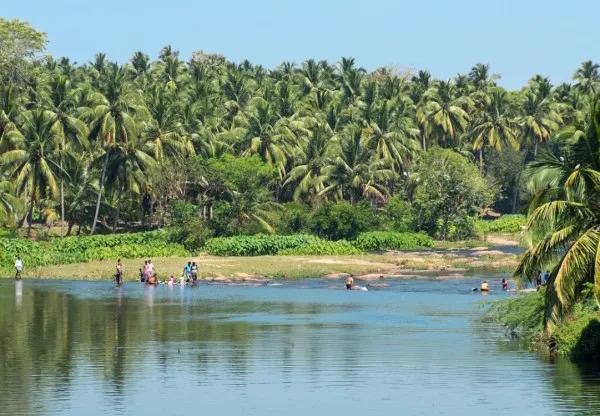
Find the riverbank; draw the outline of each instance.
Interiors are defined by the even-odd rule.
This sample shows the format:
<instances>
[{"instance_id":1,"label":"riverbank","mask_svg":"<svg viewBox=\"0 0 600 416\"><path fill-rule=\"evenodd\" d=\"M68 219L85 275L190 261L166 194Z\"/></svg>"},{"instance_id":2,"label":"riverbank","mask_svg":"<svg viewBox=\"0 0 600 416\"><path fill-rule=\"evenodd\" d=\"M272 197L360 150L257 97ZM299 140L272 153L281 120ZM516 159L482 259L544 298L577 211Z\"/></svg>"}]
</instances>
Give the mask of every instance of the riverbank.
<instances>
[{"instance_id":1,"label":"riverbank","mask_svg":"<svg viewBox=\"0 0 600 416\"><path fill-rule=\"evenodd\" d=\"M435 276L449 278L481 273L510 274L517 262L517 255L500 247L475 247L468 249L437 249L401 251L392 251L380 254L367 254L343 256L264 256L242 257L221 257L204 255L187 257L180 256L151 258L161 279L171 275L180 276L185 262L196 261L200 266L200 278L210 280L246 280L261 279L334 277L341 274L350 274L361 280L378 280L388 278L411 278L427 276ZM114 273L115 260L99 260L80 263L34 267L25 267L24 277L59 278L91 280L110 279ZM139 270L146 258L122 259L125 267L125 280L133 281L138 279ZM0 274L4 277L13 277L13 271L4 269Z\"/></svg>"},{"instance_id":2,"label":"riverbank","mask_svg":"<svg viewBox=\"0 0 600 416\"><path fill-rule=\"evenodd\" d=\"M520 294L511 298L495 301L482 319L500 324L506 328L510 336L518 340L531 349L542 354L550 356L555 355L568 357L577 362L586 361L600 361L600 310L593 299L584 300L576 304L571 311L556 328L551 336L545 333L543 320L544 312L544 289L538 292Z\"/></svg>"}]
</instances>

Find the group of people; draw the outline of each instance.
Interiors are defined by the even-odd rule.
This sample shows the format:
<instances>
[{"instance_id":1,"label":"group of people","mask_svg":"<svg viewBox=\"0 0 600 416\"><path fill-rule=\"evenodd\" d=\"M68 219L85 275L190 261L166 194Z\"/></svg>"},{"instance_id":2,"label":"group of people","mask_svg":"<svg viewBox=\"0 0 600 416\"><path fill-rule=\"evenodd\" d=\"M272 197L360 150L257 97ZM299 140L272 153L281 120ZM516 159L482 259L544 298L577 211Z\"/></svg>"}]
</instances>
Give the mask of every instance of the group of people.
<instances>
[{"instance_id":1,"label":"group of people","mask_svg":"<svg viewBox=\"0 0 600 416\"><path fill-rule=\"evenodd\" d=\"M198 274L199 269L198 264L194 261L190 261L185 264L179 283L173 274L164 282L159 281L153 261L149 259L144 262L143 267L139 269L139 276L140 282L151 285L163 283L170 285L174 285L175 283L186 284L195 284L197 281L199 273ZM124 268L120 258L118 260L116 266L114 277L116 284L121 284L123 280ZM22 262L20 267L22 268Z\"/></svg>"},{"instance_id":2,"label":"group of people","mask_svg":"<svg viewBox=\"0 0 600 416\"><path fill-rule=\"evenodd\" d=\"M139 269L139 275L141 283L154 284L158 284L158 279L154 267L152 260L148 259L144 263L143 267Z\"/></svg>"}]
</instances>

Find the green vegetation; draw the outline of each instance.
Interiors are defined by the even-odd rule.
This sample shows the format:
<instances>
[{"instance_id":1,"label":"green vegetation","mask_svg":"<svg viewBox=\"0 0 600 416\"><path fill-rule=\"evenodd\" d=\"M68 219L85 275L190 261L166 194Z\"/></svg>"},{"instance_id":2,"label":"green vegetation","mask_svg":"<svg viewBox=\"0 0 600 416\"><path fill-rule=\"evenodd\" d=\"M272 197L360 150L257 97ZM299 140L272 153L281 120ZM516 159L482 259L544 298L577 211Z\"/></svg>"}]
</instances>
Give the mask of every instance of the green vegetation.
<instances>
[{"instance_id":1,"label":"green vegetation","mask_svg":"<svg viewBox=\"0 0 600 416\"><path fill-rule=\"evenodd\" d=\"M319 238L308 235L296 235L284 236L257 234L259 235L247 236L221 237L208 240L204 248L207 253L218 256L248 256L277 255L281 250L297 248L315 242Z\"/></svg>"},{"instance_id":2,"label":"green vegetation","mask_svg":"<svg viewBox=\"0 0 600 416\"><path fill-rule=\"evenodd\" d=\"M308 244L293 248L283 249L277 253L281 255L315 255L319 256L326 255L353 255L362 254L361 250L355 247L352 242L344 240L330 241L318 239L309 243Z\"/></svg>"},{"instance_id":3,"label":"green vegetation","mask_svg":"<svg viewBox=\"0 0 600 416\"><path fill-rule=\"evenodd\" d=\"M597 64L586 62L575 72L575 83L552 86L547 78L536 75L519 91L506 91L494 82L498 78L487 65L476 64L469 73L446 80L434 80L428 72L400 73L388 67L368 72L349 57L336 64L310 59L299 64L284 63L271 71L249 62L233 63L218 55L195 52L187 62L169 45L153 60L142 52L134 52L130 61L120 66L101 53L90 63L75 64L68 59L43 56L47 38L23 22L0 20L0 177L0 226L21 231L25 226L35 239L40 228L58 226L59 236L174 228L175 242L194 252L212 237L263 234L311 234L330 240L351 240L366 231L424 232L435 238L455 240L475 237L479 214L490 208L503 213L519 213L533 193L525 184L525 164L555 148L551 138L565 126L582 124L599 80Z\"/></svg>"},{"instance_id":4,"label":"green vegetation","mask_svg":"<svg viewBox=\"0 0 600 416\"><path fill-rule=\"evenodd\" d=\"M422 233L402 233L377 231L362 233L353 242L354 246L363 251L379 251L390 250L411 249L433 247L434 243L433 239L427 235Z\"/></svg>"},{"instance_id":5,"label":"green vegetation","mask_svg":"<svg viewBox=\"0 0 600 416\"><path fill-rule=\"evenodd\" d=\"M0 238L0 267L12 267L16 255L21 256L28 267L85 262L92 260L115 259L119 257L126 258L136 258L166 256L183 256L189 254L182 246L171 242L168 233L161 231L107 235L56 238L49 241L42 241L38 242L20 238Z\"/></svg>"},{"instance_id":6,"label":"green vegetation","mask_svg":"<svg viewBox=\"0 0 600 416\"><path fill-rule=\"evenodd\" d=\"M600 108L597 100L591 104L587 118L562 131L553 142L553 147L542 150L534 161L529 164L526 173L530 190L534 197L531 202L527 226L529 247L515 273L518 278L529 280L536 278L540 270L549 270L550 274L545 299L545 329L551 336L564 317L570 314L574 305L586 296L588 286L592 285L595 296L600 292L600 216Z\"/></svg>"},{"instance_id":7,"label":"green vegetation","mask_svg":"<svg viewBox=\"0 0 600 416\"><path fill-rule=\"evenodd\" d=\"M492 233L509 233L513 234L521 232L525 226L527 221L526 215L513 214L511 215L506 215L494 220L484 220L480 219L476 220L474 225L476 233L485 235Z\"/></svg>"},{"instance_id":8,"label":"green vegetation","mask_svg":"<svg viewBox=\"0 0 600 416\"><path fill-rule=\"evenodd\" d=\"M433 240L425 234L417 233L371 232L358 234L357 239L351 241L343 240L329 241L310 235L291 235L285 236L260 234L248 236L220 237L209 239L203 249L209 254L219 256L254 256L283 254L288 255L346 255L397 249L409 249L433 247Z\"/></svg>"},{"instance_id":9,"label":"green vegetation","mask_svg":"<svg viewBox=\"0 0 600 416\"><path fill-rule=\"evenodd\" d=\"M484 320L496 322L506 327L512 335L531 345L534 349L544 352L550 352L577 360L600 360L600 314L596 303L590 299L584 299L576 303L569 314L558 323L551 335L544 329L545 289L538 292L520 295L516 297L494 302L484 316Z\"/></svg>"}]
</instances>

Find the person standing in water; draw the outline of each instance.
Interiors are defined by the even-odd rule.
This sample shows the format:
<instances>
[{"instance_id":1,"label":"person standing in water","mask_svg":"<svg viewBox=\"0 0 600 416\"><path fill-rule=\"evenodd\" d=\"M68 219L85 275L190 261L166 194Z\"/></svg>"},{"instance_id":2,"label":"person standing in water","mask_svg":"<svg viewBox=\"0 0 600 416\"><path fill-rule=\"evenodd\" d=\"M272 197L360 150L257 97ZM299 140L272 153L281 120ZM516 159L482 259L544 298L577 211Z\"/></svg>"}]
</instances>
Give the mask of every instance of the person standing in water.
<instances>
[{"instance_id":1,"label":"person standing in water","mask_svg":"<svg viewBox=\"0 0 600 416\"><path fill-rule=\"evenodd\" d=\"M197 262L192 262L191 265L191 277L193 282L196 282L198 278L198 267L196 263Z\"/></svg>"},{"instance_id":2,"label":"person standing in water","mask_svg":"<svg viewBox=\"0 0 600 416\"><path fill-rule=\"evenodd\" d=\"M352 276L348 276L345 281L345 286L347 290L351 290L353 286L354 282Z\"/></svg>"},{"instance_id":3,"label":"person standing in water","mask_svg":"<svg viewBox=\"0 0 600 416\"><path fill-rule=\"evenodd\" d=\"M149 259L148 262L148 268L150 276L152 276L156 274L155 272L154 265L153 266L152 260Z\"/></svg>"},{"instance_id":4,"label":"person standing in water","mask_svg":"<svg viewBox=\"0 0 600 416\"><path fill-rule=\"evenodd\" d=\"M15 261L15 279L17 280L21 279L21 275L23 268L23 263L20 257L18 255Z\"/></svg>"},{"instance_id":5,"label":"person standing in water","mask_svg":"<svg viewBox=\"0 0 600 416\"><path fill-rule=\"evenodd\" d=\"M509 285L508 280L504 278L502 278L502 289L506 291L507 289L508 291Z\"/></svg>"},{"instance_id":6,"label":"person standing in water","mask_svg":"<svg viewBox=\"0 0 600 416\"><path fill-rule=\"evenodd\" d=\"M116 272L114 277L117 285L120 285L123 277L123 273L124 269L120 259L118 259L116 267Z\"/></svg>"},{"instance_id":7,"label":"person standing in water","mask_svg":"<svg viewBox=\"0 0 600 416\"><path fill-rule=\"evenodd\" d=\"M191 275L191 262L187 262L187 264L185 264L183 271L183 279L185 282L189 282Z\"/></svg>"},{"instance_id":8,"label":"person standing in water","mask_svg":"<svg viewBox=\"0 0 600 416\"><path fill-rule=\"evenodd\" d=\"M489 290L489 285L487 281L488 280L484 280L481 284L480 291L483 292L488 292Z\"/></svg>"}]
</instances>

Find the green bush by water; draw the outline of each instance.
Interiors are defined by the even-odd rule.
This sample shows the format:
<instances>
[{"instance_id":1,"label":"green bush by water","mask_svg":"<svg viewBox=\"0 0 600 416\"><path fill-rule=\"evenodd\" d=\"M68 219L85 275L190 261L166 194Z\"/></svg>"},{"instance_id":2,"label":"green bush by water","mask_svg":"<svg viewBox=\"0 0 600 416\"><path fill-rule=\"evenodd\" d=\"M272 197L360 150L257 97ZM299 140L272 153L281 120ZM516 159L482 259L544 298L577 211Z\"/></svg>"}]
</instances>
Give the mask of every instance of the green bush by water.
<instances>
[{"instance_id":1,"label":"green bush by water","mask_svg":"<svg viewBox=\"0 0 600 416\"><path fill-rule=\"evenodd\" d=\"M361 250L357 248L350 242L345 240L331 241L319 239L308 244L302 246L280 250L277 254L282 255L350 255L361 254Z\"/></svg>"},{"instance_id":2,"label":"green bush by water","mask_svg":"<svg viewBox=\"0 0 600 416\"><path fill-rule=\"evenodd\" d=\"M525 215L515 214L505 215L495 220L484 220L480 219L475 221L475 229L478 234L499 233L517 233L521 231L527 220Z\"/></svg>"},{"instance_id":3,"label":"green bush by water","mask_svg":"<svg viewBox=\"0 0 600 416\"><path fill-rule=\"evenodd\" d=\"M20 255L26 266L32 267L36 266L75 263L99 260L122 258L156 257L171 256L184 256L189 254L182 245L170 242L170 234L166 231L104 235L56 238L49 241L38 242L20 238L0 238L0 266L9 267L13 265L16 257Z\"/></svg>"},{"instance_id":4,"label":"green bush by water","mask_svg":"<svg viewBox=\"0 0 600 416\"><path fill-rule=\"evenodd\" d=\"M423 233L403 233L384 231L373 231L359 234L353 243L355 247L363 251L381 251L388 250L413 249L429 247L433 247L434 243L433 239L429 236Z\"/></svg>"},{"instance_id":5,"label":"green bush by water","mask_svg":"<svg viewBox=\"0 0 600 416\"><path fill-rule=\"evenodd\" d=\"M319 238L314 236L301 234L284 236L278 235L257 234L257 235L248 236L220 237L209 239L205 245L204 250L211 255L222 256L249 256L272 255L278 254L281 250L298 248L317 241Z\"/></svg>"},{"instance_id":6,"label":"green bush by water","mask_svg":"<svg viewBox=\"0 0 600 416\"><path fill-rule=\"evenodd\" d=\"M551 348L558 355L568 357L574 360L600 360L600 313L597 306L593 300L588 299L575 304L572 310L555 329L550 337L544 331L543 321L544 311L544 290L497 301L492 304L484 316L484 320L496 322L504 326L515 336L530 344L532 348L547 351Z\"/></svg>"}]
</instances>

